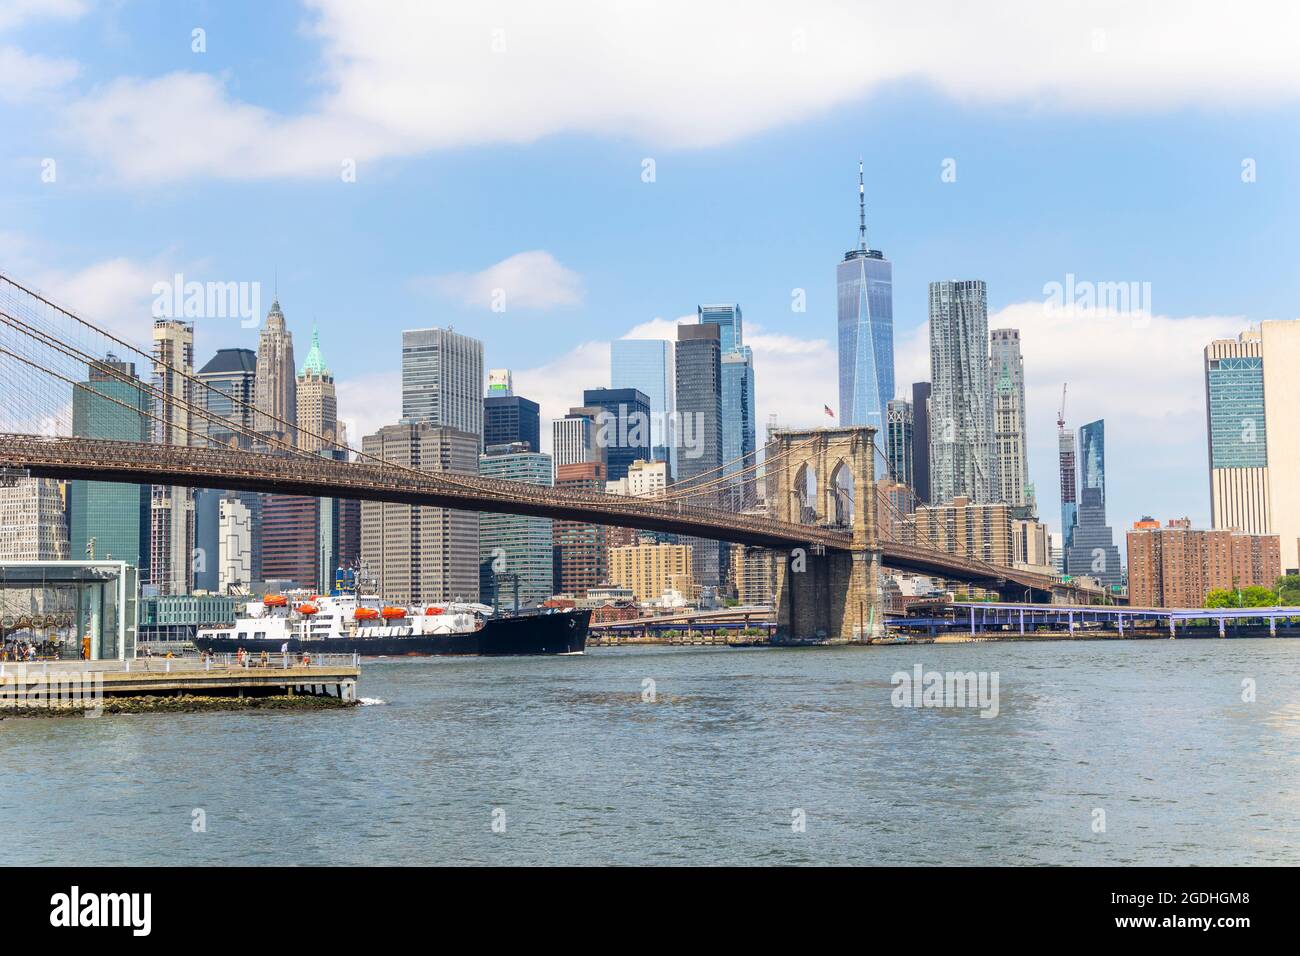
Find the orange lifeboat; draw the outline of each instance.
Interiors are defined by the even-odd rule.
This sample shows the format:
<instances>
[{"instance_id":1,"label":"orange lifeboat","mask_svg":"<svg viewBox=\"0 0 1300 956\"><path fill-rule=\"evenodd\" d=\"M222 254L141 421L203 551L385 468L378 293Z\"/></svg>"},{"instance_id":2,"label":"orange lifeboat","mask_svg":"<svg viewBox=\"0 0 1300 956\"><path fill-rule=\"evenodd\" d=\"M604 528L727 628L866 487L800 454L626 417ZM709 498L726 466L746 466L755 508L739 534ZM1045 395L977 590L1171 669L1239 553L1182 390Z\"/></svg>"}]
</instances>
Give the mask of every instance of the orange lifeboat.
<instances>
[{"instance_id":1,"label":"orange lifeboat","mask_svg":"<svg viewBox=\"0 0 1300 956\"><path fill-rule=\"evenodd\" d=\"M284 595L278 594L266 595L263 600L264 605L271 607L283 607L287 605L287 599Z\"/></svg>"},{"instance_id":2,"label":"orange lifeboat","mask_svg":"<svg viewBox=\"0 0 1300 956\"><path fill-rule=\"evenodd\" d=\"M430 606L425 609L425 615L440 615L444 613L444 608L435 606Z\"/></svg>"},{"instance_id":3,"label":"orange lifeboat","mask_svg":"<svg viewBox=\"0 0 1300 956\"><path fill-rule=\"evenodd\" d=\"M381 614L385 620L394 620L406 617L406 610L402 608L387 606L382 609Z\"/></svg>"},{"instance_id":4,"label":"orange lifeboat","mask_svg":"<svg viewBox=\"0 0 1300 956\"><path fill-rule=\"evenodd\" d=\"M316 604L308 602L297 605L297 610L300 614L309 616L318 613L318 608Z\"/></svg>"},{"instance_id":5,"label":"orange lifeboat","mask_svg":"<svg viewBox=\"0 0 1300 956\"><path fill-rule=\"evenodd\" d=\"M379 618L379 612L372 608L366 607L359 607L354 610L354 619L359 621L362 620L373 620Z\"/></svg>"}]
</instances>

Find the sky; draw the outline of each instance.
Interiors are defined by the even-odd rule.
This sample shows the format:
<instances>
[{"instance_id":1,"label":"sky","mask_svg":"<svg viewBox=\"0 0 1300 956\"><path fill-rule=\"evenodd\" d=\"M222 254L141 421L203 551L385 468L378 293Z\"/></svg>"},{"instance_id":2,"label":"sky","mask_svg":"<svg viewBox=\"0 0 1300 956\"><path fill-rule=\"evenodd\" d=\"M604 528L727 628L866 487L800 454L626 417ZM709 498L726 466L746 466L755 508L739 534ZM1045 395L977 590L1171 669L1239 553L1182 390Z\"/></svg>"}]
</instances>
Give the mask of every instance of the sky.
<instances>
[{"instance_id":1,"label":"sky","mask_svg":"<svg viewBox=\"0 0 1300 956\"><path fill-rule=\"evenodd\" d=\"M278 295L302 361L315 325L353 441L400 415L400 330L446 324L484 341L486 366L512 368L517 392L540 402L546 419L580 403L582 390L608 384L610 339L666 336L702 302L739 302L754 357L760 435L771 414L786 426L827 424L823 404L837 409L834 266L857 239L857 160L865 162L869 242L893 260L896 372L900 392L929 377L927 284L938 279L985 279L992 327L1019 327L1025 352L1030 470L1042 517L1059 531L1055 424L1064 382L1068 425L1106 419L1109 520L1118 531L1145 514L1209 523L1202 348L1262 321L1300 316L1294 235L1300 211L1300 61L1292 49L1300 8L1288 3L1114 2L749 3L744 7L694 2L186 2L155 0L0 0L0 270L138 342L148 342L159 282L235 282L257 292L262 313ZM256 347L257 323L215 314L195 320L198 365L221 347ZM1135 294L1103 308L1060 301L1053 289L1121 282Z\"/></svg>"}]
</instances>

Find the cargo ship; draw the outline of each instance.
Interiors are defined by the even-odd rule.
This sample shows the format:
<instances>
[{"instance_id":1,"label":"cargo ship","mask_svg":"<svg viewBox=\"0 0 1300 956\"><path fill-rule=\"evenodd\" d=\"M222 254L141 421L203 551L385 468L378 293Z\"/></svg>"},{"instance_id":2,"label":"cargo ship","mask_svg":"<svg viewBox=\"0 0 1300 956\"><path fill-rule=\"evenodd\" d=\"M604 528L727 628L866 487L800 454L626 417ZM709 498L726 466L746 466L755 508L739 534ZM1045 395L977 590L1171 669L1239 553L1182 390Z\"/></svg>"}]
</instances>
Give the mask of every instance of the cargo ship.
<instances>
[{"instance_id":1,"label":"cargo ship","mask_svg":"<svg viewBox=\"0 0 1300 956\"><path fill-rule=\"evenodd\" d=\"M516 655L583 654L590 621L591 610L546 608L503 615L482 604L457 602L413 608L384 605L377 597L345 593L332 595L302 594L270 594L248 604L246 613L231 625L200 627L192 643L202 653L236 653L241 649L252 654L355 653L365 656Z\"/></svg>"}]
</instances>

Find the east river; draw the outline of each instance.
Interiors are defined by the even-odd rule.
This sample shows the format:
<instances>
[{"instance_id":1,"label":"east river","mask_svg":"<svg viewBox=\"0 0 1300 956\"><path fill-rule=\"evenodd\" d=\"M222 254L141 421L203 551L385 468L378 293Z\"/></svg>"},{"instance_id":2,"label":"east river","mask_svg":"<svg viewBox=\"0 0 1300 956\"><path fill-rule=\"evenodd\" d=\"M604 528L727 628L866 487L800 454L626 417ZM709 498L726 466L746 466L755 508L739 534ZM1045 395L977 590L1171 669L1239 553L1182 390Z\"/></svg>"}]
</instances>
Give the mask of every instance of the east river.
<instances>
[{"instance_id":1,"label":"east river","mask_svg":"<svg viewBox=\"0 0 1300 956\"><path fill-rule=\"evenodd\" d=\"M346 711L0 719L0 862L8 864L849 864L1300 864L1300 641L1279 639L1004 643L828 649L620 648L561 658L379 660L365 662L359 692L372 703ZM895 707L893 674L923 672L997 672L997 716L985 718L978 707Z\"/></svg>"}]
</instances>

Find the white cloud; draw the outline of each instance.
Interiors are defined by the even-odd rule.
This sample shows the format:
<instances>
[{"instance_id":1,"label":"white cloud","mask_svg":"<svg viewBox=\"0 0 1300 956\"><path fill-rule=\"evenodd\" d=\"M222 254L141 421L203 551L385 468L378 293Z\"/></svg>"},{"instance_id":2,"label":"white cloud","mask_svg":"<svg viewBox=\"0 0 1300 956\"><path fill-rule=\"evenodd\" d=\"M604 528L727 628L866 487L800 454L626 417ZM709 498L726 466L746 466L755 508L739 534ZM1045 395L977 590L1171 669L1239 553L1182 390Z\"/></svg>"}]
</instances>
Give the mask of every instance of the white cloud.
<instances>
[{"instance_id":1,"label":"white cloud","mask_svg":"<svg viewBox=\"0 0 1300 956\"><path fill-rule=\"evenodd\" d=\"M308 0L316 15L311 27L323 45L323 96L301 115L281 115L238 100L215 77L181 72L149 80L124 78L92 93L68 111L69 134L89 143L124 178L150 180L204 175L235 178L338 172L340 163L484 144L527 143L559 133L634 138L654 149L708 147L810 117L900 80L927 84L953 99L983 103L1014 101L1082 109L1137 109L1213 105L1264 105L1300 97L1300 65L1291 40L1300 30L1300 6L1239 3L1230 16L1212 0L1151 0L1145 3L1046 4L1036 0L1003 0L994 16L982 4L807 1L797 6L770 0L748 4L741 16L731 5L668 0L648 6L580 0L549 4L452 2L435 5L412 0L359 4L349 0Z\"/></svg>"},{"instance_id":2,"label":"white cloud","mask_svg":"<svg viewBox=\"0 0 1300 956\"><path fill-rule=\"evenodd\" d=\"M381 427L398 423L401 416L401 372L396 369L365 374L335 381L339 416L346 429L346 438L351 447L360 449L363 436L376 433Z\"/></svg>"},{"instance_id":3,"label":"white cloud","mask_svg":"<svg viewBox=\"0 0 1300 956\"><path fill-rule=\"evenodd\" d=\"M63 86L72 80L79 71L77 64L69 60L49 58L27 54L13 46L2 46L0 50L0 101L15 103L23 102L38 94L45 93Z\"/></svg>"},{"instance_id":4,"label":"white cloud","mask_svg":"<svg viewBox=\"0 0 1300 956\"><path fill-rule=\"evenodd\" d=\"M447 297L458 300L467 306L508 313L516 308L545 310L560 306L581 304L584 294L580 276L557 261L550 253L542 249L515 254L476 273L451 273L418 280L417 284L426 286Z\"/></svg>"},{"instance_id":5,"label":"white cloud","mask_svg":"<svg viewBox=\"0 0 1300 956\"><path fill-rule=\"evenodd\" d=\"M12 29L20 26L30 20L45 18L72 20L81 17L87 11L87 4L82 0L6 0L0 7L0 30Z\"/></svg>"},{"instance_id":6,"label":"white cloud","mask_svg":"<svg viewBox=\"0 0 1300 956\"><path fill-rule=\"evenodd\" d=\"M1106 421L1108 517L1122 550L1122 532L1143 514L1161 511L1160 517L1190 516L1202 527L1209 521L1202 349L1213 339L1235 337L1248 323L1237 316L1175 317L1103 310L1066 309L1038 301L1011 304L989 317L990 328L1019 328L1025 367L1030 476L1035 484L1041 518L1059 527L1059 502L1056 419L1063 383L1067 382L1066 419L1069 429L1100 418ZM929 380L928 326L924 323L896 341L899 392L910 398L910 382Z\"/></svg>"}]
</instances>

